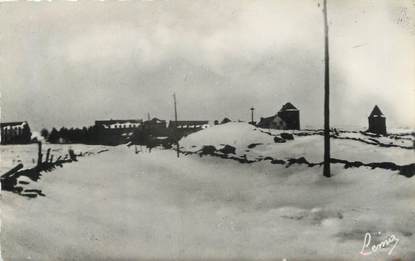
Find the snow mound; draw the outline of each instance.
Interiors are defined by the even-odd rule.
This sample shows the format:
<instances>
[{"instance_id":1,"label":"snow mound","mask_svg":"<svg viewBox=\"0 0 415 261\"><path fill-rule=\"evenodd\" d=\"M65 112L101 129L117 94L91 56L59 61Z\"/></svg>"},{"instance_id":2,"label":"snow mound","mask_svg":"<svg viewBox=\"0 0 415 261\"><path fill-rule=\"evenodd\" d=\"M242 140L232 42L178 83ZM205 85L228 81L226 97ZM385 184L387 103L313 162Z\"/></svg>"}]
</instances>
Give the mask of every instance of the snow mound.
<instances>
[{"instance_id":1,"label":"snow mound","mask_svg":"<svg viewBox=\"0 0 415 261\"><path fill-rule=\"evenodd\" d=\"M180 140L180 146L189 149L198 147L199 148L205 145L212 145L216 147L220 146L229 145L239 148L247 148L250 144L259 143L273 143L273 137L262 132L256 127L252 125L245 123L235 122L231 122L226 124L214 126L192 134Z\"/></svg>"}]
</instances>

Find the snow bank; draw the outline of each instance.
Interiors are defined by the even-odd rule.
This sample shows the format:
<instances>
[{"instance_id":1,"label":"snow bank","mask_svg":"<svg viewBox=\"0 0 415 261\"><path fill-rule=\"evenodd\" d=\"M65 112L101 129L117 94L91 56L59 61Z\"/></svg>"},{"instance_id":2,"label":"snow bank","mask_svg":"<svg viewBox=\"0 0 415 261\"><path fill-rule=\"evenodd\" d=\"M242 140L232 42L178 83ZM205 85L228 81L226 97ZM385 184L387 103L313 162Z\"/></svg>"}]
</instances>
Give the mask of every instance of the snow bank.
<instances>
[{"instance_id":1,"label":"snow bank","mask_svg":"<svg viewBox=\"0 0 415 261\"><path fill-rule=\"evenodd\" d=\"M194 145L199 148L205 145L223 146L225 144L240 148L245 148L249 145L255 143L273 143L273 137L270 136L259 131L259 129L252 125L246 123L232 122L228 123L214 126L192 134L180 140L180 146L191 149Z\"/></svg>"}]
</instances>

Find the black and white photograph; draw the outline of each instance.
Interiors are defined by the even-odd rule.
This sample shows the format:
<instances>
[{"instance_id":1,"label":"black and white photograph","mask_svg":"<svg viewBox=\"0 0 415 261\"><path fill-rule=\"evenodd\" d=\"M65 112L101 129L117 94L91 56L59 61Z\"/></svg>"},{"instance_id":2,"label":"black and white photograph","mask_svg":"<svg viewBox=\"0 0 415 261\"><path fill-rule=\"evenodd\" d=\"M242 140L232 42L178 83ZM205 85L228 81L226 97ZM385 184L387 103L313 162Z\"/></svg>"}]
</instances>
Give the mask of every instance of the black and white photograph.
<instances>
[{"instance_id":1,"label":"black and white photograph","mask_svg":"<svg viewBox=\"0 0 415 261\"><path fill-rule=\"evenodd\" d=\"M0 0L0 182L0 261L38 260L43 261L211 260L346 261L415 261L415 0L69 0Z\"/></svg>"}]
</instances>

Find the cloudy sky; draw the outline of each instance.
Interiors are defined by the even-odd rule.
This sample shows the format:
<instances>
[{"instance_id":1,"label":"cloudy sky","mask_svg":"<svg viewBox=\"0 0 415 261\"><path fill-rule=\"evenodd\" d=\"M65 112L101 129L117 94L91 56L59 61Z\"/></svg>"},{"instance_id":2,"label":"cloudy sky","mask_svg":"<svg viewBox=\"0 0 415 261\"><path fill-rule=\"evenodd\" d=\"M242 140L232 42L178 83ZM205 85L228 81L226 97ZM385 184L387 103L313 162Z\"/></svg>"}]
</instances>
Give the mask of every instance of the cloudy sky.
<instances>
[{"instance_id":1,"label":"cloudy sky","mask_svg":"<svg viewBox=\"0 0 415 261\"><path fill-rule=\"evenodd\" d=\"M256 117L273 115L285 102L290 101L301 110L302 126L322 127L323 120L323 34L321 6L318 0L220 1L201 1L157 0L153 1L73 2L0 2L0 65L1 121L29 120L32 128L91 125L95 119L124 118L145 118L147 113L165 119L173 119L172 93L177 92L179 119L220 119L226 116L233 119L249 120L251 105L256 108ZM388 118L388 125L398 127L415 125L415 0L363 0L359 1L329 0L332 108L332 123L337 126L352 125L366 127L368 115L375 104L379 105Z\"/></svg>"}]
</instances>

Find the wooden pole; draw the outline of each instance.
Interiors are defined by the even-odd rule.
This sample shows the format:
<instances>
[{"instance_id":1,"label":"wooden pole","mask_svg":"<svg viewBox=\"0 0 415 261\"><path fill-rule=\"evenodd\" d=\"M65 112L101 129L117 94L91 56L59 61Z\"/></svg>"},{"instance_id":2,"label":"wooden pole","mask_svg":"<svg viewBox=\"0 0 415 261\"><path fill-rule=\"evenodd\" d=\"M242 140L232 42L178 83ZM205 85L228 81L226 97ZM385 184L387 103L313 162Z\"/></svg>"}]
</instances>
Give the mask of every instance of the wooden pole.
<instances>
[{"instance_id":1,"label":"wooden pole","mask_svg":"<svg viewBox=\"0 0 415 261\"><path fill-rule=\"evenodd\" d=\"M39 142L37 142L38 146L38 153L37 166L40 167L42 163L42 144L39 140Z\"/></svg>"},{"instance_id":2,"label":"wooden pole","mask_svg":"<svg viewBox=\"0 0 415 261\"><path fill-rule=\"evenodd\" d=\"M174 92L173 96L174 102L174 107L175 123L175 129L174 129L176 141L177 151L177 158L179 158L179 143L177 129L177 107L176 96Z\"/></svg>"},{"instance_id":3,"label":"wooden pole","mask_svg":"<svg viewBox=\"0 0 415 261\"><path fill-rule=\"evenodd\" d=\"M1 179L5 179L10 177L11 176L12 176L21 169L23 168L23 164L21 163L19 164L1 176Z\"/></svg>"},{"instance_id":4,"label":"wooden pole","mask_svg":"<svg viewBox=\"0 0 415 261\"><path fill-rule=\"evenodd\" d=\"M324 170L323 174L326 178L331 176L330 163L330 88L329 65L329 38L328 34L329 34L327 14L327 0L324 0L323 12L324 18L324 31L325 35L324 40L325 38L324 45L324 59L325 63L324 78L324 94L325 92L324 99Z\"/></svg>"},{"instance_id":5,"label":"wooden pole","mask_svg":"<svg viewBox=\"0 0 415 261\"><path fill-rule=\"evenodd\" d=\"M49 162L49 158L51 149L49 147L47 150L46 156L45 163L48 163Z\"/></svg>"}]
</instances>

